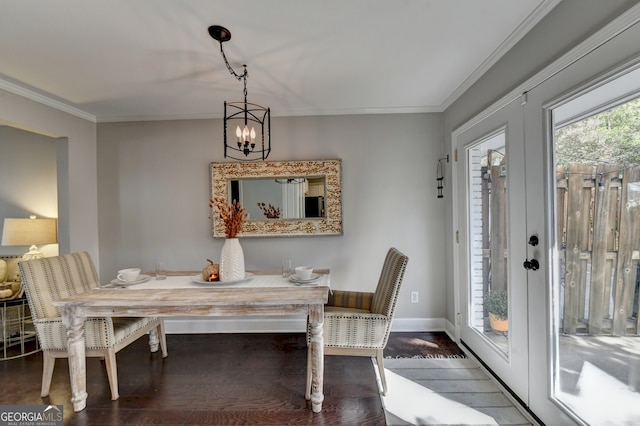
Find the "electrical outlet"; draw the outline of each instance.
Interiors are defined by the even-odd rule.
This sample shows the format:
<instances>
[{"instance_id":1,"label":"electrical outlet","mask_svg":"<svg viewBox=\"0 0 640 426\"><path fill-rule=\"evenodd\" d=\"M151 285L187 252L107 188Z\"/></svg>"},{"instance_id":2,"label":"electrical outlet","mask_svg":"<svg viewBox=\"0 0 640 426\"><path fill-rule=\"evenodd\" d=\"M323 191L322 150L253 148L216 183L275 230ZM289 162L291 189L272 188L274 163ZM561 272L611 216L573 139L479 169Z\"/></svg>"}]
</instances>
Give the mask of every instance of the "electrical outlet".
<instances>
[{"instance_id":1,"label":"electrical outlet","mask_svg":"<svg viewBox=\"0 0 640 426\"><path fill-rule=\"evenodd\" d=\"M419 299L419 293L417 291L413 291L412 293L411 291L411 303L418 303Z\"/></svg>"}]
</instances>

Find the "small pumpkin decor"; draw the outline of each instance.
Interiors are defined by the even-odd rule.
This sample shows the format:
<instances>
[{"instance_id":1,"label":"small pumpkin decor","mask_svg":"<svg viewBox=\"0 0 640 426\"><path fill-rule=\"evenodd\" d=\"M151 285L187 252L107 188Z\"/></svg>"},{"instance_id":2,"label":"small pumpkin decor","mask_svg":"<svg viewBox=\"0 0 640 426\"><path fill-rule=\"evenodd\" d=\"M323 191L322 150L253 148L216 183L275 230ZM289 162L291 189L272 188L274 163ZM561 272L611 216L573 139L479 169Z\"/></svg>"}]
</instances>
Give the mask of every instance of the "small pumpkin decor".
<instances>
[{"instance_id":1,"label":"small pumpkin decor","mask_svg":"<svg viewBox=\"0 0 640 426\"><path fill-rule=\"evenodd\" d=\"M491 291L487 292L484 298L484 304L489 314L489 321L492 329L497 332L508 332L508 293L505 289L499 291Z\"/></svg>"},{"instance_id":2,"label":"small pumpkin decor","mask_svg":"<svg viewBox=\"0 0 640 426\"><path fill-rule=\"evenodd\" d=\"M214 263L212 260L208 259L209 264L204 266L202 270L202 278L204 281L213 282L219 281L219 265Z\"/></svg>"}]
</instances>

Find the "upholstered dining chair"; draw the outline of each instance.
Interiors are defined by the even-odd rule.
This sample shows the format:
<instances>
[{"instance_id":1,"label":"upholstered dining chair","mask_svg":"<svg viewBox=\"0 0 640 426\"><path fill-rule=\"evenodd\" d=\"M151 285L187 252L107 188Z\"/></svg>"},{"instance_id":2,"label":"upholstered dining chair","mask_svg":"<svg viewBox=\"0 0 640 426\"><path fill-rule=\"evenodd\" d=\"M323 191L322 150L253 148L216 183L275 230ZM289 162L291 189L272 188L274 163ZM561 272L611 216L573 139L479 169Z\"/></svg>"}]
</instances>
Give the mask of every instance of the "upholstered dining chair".
<instances>
[{"instance_id":1,"label":"upholstered dining chair","mask_svg":"<svg viewBox=\"0 0 640 426\"><path fill-rule=\"evenodd\" d=\"M387 252L375 292L362 292L333 290L324 309L324 321L323 330L325 355L367 356L376 358L382 384L382 393L386 394L387 388L383 360L383 351L388 341L395 309L399 292L408 260L407 256L394 248L390 248ZM308 355L306 398L310 399L312 369L311 358ZM310 333L308 325L307 330L307 345L310 352Z\"/></svg>"},{"instance_id":2,"label":"upholstered dining chair","mask_svg":"<svg viewBox=\"0 0 640 426\"><path fill-rule=\"evenodd\" d=\"M43 370L41 396L45 398L49 393L56 358L67 358L67 334L61 319L61 311L59 307L52 306L52 302L99 287L99 280L92 259L86 251L70 254L19 262L19 268L39 342L43 353ZM160 344L163 358L167 356L166 340L163 319L153 317L128 318L113 317L87 318L84 325L86 352L86 357L99 357L104 358L113 401L119 398L116 359L116 352L149 332L151 351L156 352Z\"/></svg>"}]
</instances>

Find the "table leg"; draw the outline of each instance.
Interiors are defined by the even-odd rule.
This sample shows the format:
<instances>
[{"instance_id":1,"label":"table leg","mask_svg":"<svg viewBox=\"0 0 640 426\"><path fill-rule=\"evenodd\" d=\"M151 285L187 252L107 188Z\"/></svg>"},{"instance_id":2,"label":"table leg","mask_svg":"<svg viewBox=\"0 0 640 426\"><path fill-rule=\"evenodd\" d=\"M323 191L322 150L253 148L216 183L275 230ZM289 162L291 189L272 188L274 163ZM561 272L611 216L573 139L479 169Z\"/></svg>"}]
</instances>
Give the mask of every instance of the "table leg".
<instances>
[{"instance_id":1,"label":"table leg","mask_svg":"<svg viewBox=\"0 0 640 426\"><path fill-rule=\"evenodd\" d=\"M86 391L86 364L84 334L84 324L85 318L72 306L65 305L62 309L62 321L67 330L67 341L68 358L72 396L71 400L75 412L83 410L86 406L86 400L88 395Z\"/></svg>"},{"instance_id":2,"label":"table leg","mask_svg":"<svg viewBox=\"0 0 640 426\"><path fill-rule=\"evenodd\" d=\"M317 413L321 411L324 398L323 391L324 363L324 348L323 333L324 307L321 303L317 305L310 305L309 310L310 336L311 361L312 365L312 374L311 395L312 411Z\"/></svg>"}]
</instances>

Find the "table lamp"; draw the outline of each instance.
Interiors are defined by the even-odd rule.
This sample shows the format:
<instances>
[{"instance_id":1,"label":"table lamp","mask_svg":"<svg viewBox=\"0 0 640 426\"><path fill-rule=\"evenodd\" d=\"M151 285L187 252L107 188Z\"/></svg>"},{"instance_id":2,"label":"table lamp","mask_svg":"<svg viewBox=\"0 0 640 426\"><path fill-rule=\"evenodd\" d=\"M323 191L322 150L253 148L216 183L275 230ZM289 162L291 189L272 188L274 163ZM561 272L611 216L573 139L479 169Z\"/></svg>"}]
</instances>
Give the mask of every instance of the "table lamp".
<instances>
[{"instance_id":1,"label":"table lamp","mask_svg":"<svg viewBox=\"0 0 640 426\"><path fill-rule=\"evenodd\" d=\"M54 244L58 242L57 237L57 220L52 218L37 219L33 214L29 219L23 218L5 218L4 222L1 245L6 246L25 246L30 245L29 251L23 255L22 260L26 260L42 258L45 256L38 250L37 245L50 244Z\"/></svg>"}]
</instances>

